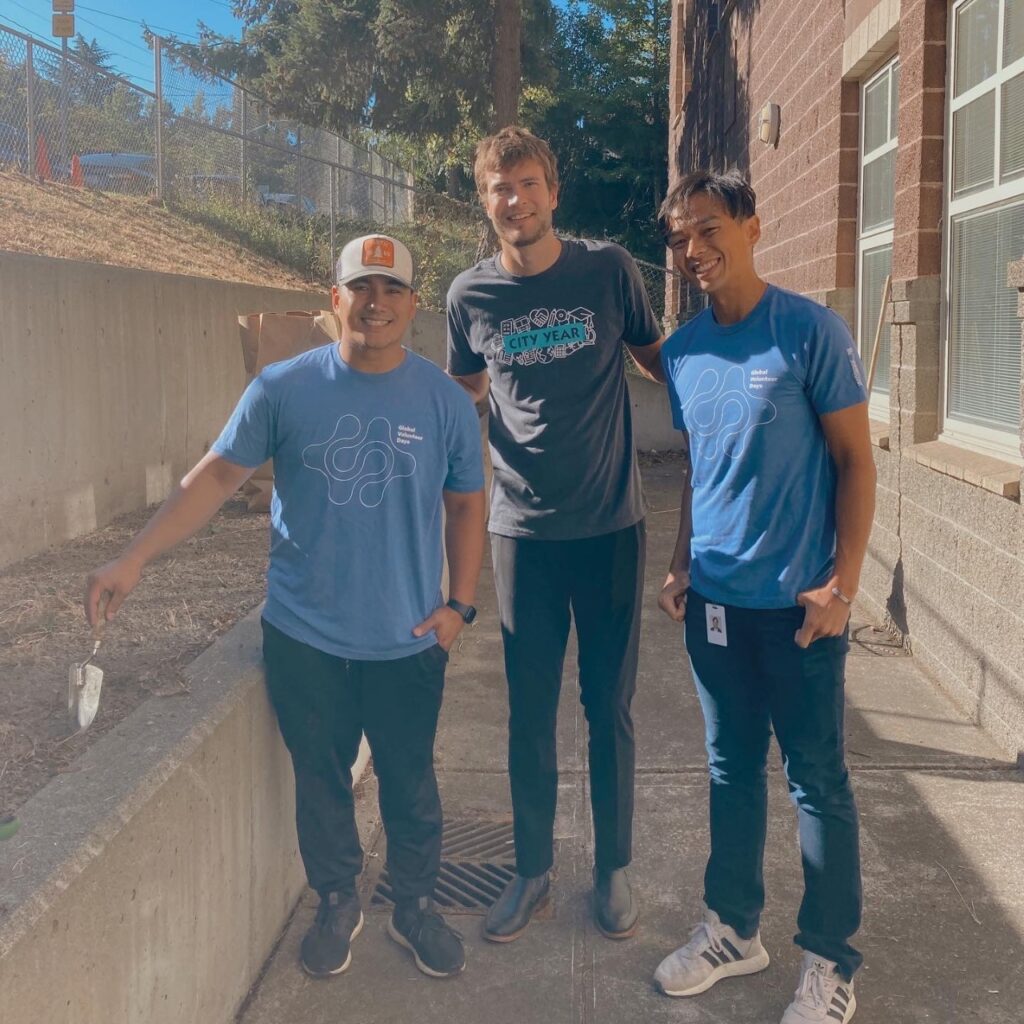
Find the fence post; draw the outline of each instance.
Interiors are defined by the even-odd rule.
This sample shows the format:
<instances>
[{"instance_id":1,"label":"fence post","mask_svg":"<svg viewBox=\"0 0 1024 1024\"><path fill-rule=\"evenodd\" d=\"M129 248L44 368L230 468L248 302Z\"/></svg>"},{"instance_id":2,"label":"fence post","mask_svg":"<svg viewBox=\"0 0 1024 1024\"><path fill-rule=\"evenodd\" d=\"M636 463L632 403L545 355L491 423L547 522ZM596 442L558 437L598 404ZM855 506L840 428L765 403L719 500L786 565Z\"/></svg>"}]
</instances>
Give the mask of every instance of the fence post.
<instances>
[{"instance_id":1,"label":"fence post","mask_svg":"<svg viewBox=\"0 0 1024 1024\"><path fill-rule=\"evenodd\" d=\"M26 54L26 116L27 120L26 153L26 173L30 176L35 176L36 130L34 55L33 41L28 40Z\"/></svg>"},{"instance_id":2,"label":"fence post","mask_svg":"<svg viewBox=\"0 0 1024 1024\"><path fill-rule=\"evenodd\" d=\"M335 224L338 168L331 165L330 172L330 264L333 269L336 249Z\"/></svg>"},{"instance_id":3,"label":"fence post","mask_svg":"<svg viewBox=\"0 0 1024 1024\"><path fill-rule=\"evenodd\" d=\"M157 177L157 199L162 202L165 196L163 148L163 100L162 77L162 38L154 35L154 75L156 98L155 138L155 150Z\"/></svg>"},{"instance_id":4,"label":"fence post","mask_svg":"<svg viewBox=\"0 0 1024 1024\"><path fill-rule=\"evenodd\" d=\"M248 129L247 106L247 93L236 84L236 93L239 98L240 108L239 126L241 135L240 148L240 186L241 202L244 209L247 203L247 133Z\"/></svg>"},{"instance_id":5,"label":"fence post","mask_svg":"<svg viewBox=\"0 0 1024 1024\"><path fill-rule=\"evenodd\" d=\"M302 165L302 148L301 123L296 126L296 164L295 169L296 177L295 181L296 207L301 213L302 210L302 183L301 179Z\"/></svg>"}]
</instances>

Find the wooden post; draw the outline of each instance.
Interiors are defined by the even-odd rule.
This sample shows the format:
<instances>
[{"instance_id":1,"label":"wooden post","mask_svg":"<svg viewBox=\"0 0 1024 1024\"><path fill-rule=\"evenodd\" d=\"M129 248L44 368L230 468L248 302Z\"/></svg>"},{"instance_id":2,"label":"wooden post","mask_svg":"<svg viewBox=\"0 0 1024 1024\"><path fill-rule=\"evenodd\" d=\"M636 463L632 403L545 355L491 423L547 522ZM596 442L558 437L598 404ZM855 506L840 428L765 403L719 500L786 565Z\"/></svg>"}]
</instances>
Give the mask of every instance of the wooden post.
<instances>
[{"instance_id":1,"label":"wooden post","mask_svg":"<svg viewBox=\"0 0 1024 1024\"><path fill-rule=\"evenodd\" d=\"M868 375L867 390L869 397L871 393L875 376L880 346L881 334L886 314L886 308L891 295L891 286L892 280L891 275L887 275L884 284L882 298L872 351Z\"/></svg>"}]
</instances>

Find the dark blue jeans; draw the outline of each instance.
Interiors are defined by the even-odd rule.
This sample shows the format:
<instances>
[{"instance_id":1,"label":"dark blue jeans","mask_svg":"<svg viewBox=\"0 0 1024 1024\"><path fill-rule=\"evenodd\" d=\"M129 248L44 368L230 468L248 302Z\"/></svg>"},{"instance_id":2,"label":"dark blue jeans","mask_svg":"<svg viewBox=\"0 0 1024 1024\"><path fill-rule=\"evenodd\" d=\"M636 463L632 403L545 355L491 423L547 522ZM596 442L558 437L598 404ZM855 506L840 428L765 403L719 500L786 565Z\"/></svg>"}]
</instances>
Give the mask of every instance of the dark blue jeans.
<instances>
[{"instance_id":1,"label":"dark blue jeans","mask_svg":"<svg viewBox=\"0 0 1024 1024\"><path fill-rule=\"evenodd\" d=\"M805 891L798 918L797 945L837 963L844 978L851 979L863 958L847 941L860 927L862 899L858 818L844 755L844 672L848 643L846 636L818 639L807 649L798 648L793 638L805 615L801 606L767 611L726 606L727 648L708 643L704 597L690 590L686 610L686 643L705 720L710 782L710 823L711 851L705 875L705 903L742 937L754 936L764 904L763 859L767 820L767 756L773 728L779 744L791 797L797 809Z\"/></svg>"}]
</instances>

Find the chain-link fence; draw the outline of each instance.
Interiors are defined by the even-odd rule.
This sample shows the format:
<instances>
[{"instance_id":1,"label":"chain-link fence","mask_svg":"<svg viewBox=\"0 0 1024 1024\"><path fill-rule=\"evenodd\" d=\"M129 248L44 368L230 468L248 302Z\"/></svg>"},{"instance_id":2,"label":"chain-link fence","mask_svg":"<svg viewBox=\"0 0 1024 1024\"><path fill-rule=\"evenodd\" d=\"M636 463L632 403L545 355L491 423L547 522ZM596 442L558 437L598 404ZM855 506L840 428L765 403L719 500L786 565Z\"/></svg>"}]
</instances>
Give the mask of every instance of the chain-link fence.
<instances>
[{"instance_id":1,"label":"chain-link fence","mask_svg":"<svg viewBox=\"0 0 1024 1024\"><path fill-rule=\"evenodd\" d=\"M72 179L72 173L86 185L142 193L154 189L156 181L154 154L156 95L105 70L64 55L59 50L0 25L0 162L46 178Z\"/></svg>"},{"instance_id":2,"label":"chain-link fence","mask_svg":"<svg viewBox=\"0 0 1024 1024\"><path fill-rule=\"evenodd\" d=\"M158 37L152 37L155 89L147 90L113 73L0 24L0 162L41 178L140 197L155 197L321 283L329 281L336 253L350 236L383 229L404 240L414 252L423 282L424 305L441 308L450 278L475 258L481 217L477 209L417 187L411 175L391 161L332 132L278 116L266 101L225 78L186 62Z\"/></svg>"},{"instance_id":3,"label":"chain-link fence","mask_svg":"<svg viewBox=\"0 0 1024 1024\"><path fill-rule=\"evenodd\" d=\"M320 284L328 282L338 250L351 236L384 229L407 243L416 261L422 305L442 309L452 277L477 260L485 223L481 208L417 186L410 174L378 153L328 131L277 116L267 101L222 76L189 63L160 38L152 35L155 89L151 90L0 24L0 162L36 176L139 197L157 197L200 222L232 236L251 249L282 262ZM656 315L664 320L667 290L672 304L674 271L638 260Z\"/></svg>"}]
</instances>

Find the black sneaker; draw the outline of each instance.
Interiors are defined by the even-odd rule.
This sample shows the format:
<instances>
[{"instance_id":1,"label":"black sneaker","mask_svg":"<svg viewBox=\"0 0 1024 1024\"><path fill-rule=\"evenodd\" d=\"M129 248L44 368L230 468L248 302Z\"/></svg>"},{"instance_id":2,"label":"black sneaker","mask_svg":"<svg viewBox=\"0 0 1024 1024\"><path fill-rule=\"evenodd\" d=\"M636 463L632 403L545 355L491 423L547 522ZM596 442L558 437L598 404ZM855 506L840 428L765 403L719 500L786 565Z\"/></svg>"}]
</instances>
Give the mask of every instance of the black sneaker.
<instances>
[{"instance_id":1,"label":"black sneaker","mask_svg":"<svg viewBox=\"0 0 1024 1024\"><path fill-rule=\"evenodd\" d=\"M446 924L428 896L417 900L398 904L387 926L388 935L400 945L412 952L417 968L431 977L442 978L455 976L465 968L465 958L461 934Z\"/></svg>"},{"instance_id":2,"label":"black sneaker","mask_svg":"<svg viewBox=\"0 0 1024 1024\"><path fill-rule=\"evenodd\" d=\"M343 973L351 964L350 942L361 932L364 921L358 897L337 892L322 894L314 922L304 936L301 945L301 963L304 970L313 977L326 977Z\"/></svg>"}]
</instances>

